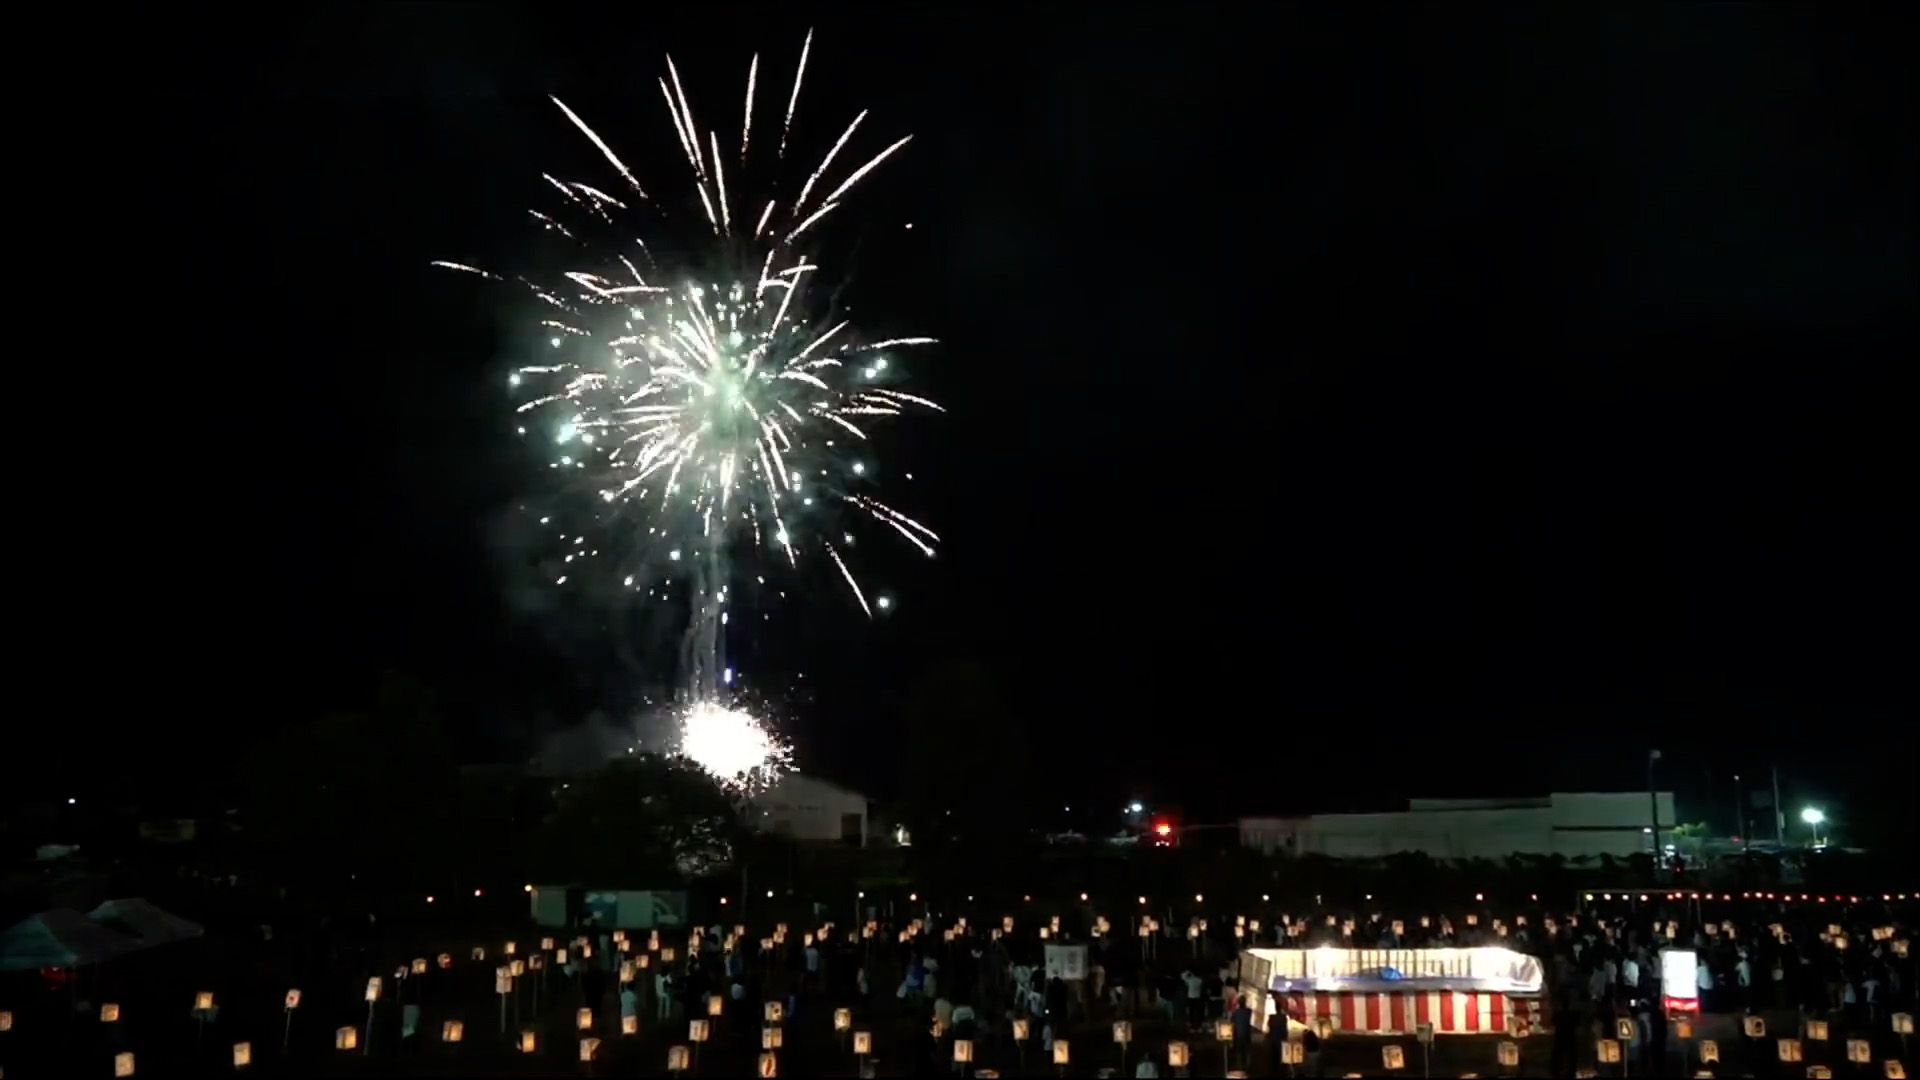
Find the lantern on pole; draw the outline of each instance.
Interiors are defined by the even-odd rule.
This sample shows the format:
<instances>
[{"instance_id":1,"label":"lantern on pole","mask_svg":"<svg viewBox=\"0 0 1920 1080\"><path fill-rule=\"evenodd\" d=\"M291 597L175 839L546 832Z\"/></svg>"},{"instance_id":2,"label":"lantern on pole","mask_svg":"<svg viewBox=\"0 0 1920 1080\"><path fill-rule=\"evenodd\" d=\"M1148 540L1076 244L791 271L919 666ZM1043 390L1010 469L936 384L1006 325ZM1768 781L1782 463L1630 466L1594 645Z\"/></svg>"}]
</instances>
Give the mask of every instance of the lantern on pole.
<instances>
[{"instance_id":1,"label":"lantern on pole","mask_svg":"<svg viewBox=\"0 0 1920 1080\"><path fill-rule=\"evenodd\" d=\"M120 1020L120 1005L111 1003L100 1005L99 1020L103 1023L114 1023Z\"/></svg>"},{"instance_id":2,"label":"lantern on pole","mask_svg":"<svg viewBox=\"0 0 1920 1080\"><path fill-rule=\"evenodd\" d=\"M1519 1046L1517 1042L1507 1040L1500 1043L1498 1049L1498 1062L1504 1068L1517 1068L1519 1064Z\"/></svg>"},{"instance_id":3,"label":"lantern on pole","mask_svg":"<svg viewBox=\"0 0 1920 1080\"><path fill-rule=\"evenodd\" d=\"M411 974L416 976L425 975L428 969L428 961L424 958L415 958L411 963Z\"/></svg>"},{"instance_id":4,"label":"lantern on pole","mask_svg":"<svg viewBox=\"0 0 1920 1080\"><path fill-rule=\"evenodd\" d=\"M1056 1039L1053 1044L1052 1055L1052 1062L1057 1066L1064 1067L1070 1064L1070 1049L1068 1041L1063 1039Z\"/></svg>"},{"instance_id":5,"label":"lantern on pole","mask_svg":"<svg viewBox=\"0 0 1920 1080\"><path fill-rule=\"evenodd\" d=\"M215 1006L215 997L213 993L203 991L196 994L193 1011L197 1014L203 1014L212 1012Z\"/></svg>"},{"instance_id":6,"label":"lantern on pole","mask_svg":"<svg viewBox=\"0 0 1920 1080\"><path fill-rule=\"evenodd\" d=\"M236 1069L246 1067L251 1064L251 1042L238 1042L232 1046L232 1059L233 1065Z\"/></svg>"},{"instance_id":7,"label":"lantern on pole","mask_svg":"<svg viewBox=\"0 0 1920 1080\"><path fill-rule=\"evenodd\" d=\"M1382 1047L1382 1059L1383 1067L1390 1071L1398 1071L1404 1069L1405 1065L1404 1049L1398 1045L1389 1045Z\"/></svg>"},{"instance_id":8,"label":"lantern on pole","mask_svg":"<svg viewBox=\"0 0 1920 1080\"><path fill-rule=\"evenodd\" d=\"M1698 1047L1701 1064L1717 1064L1721 1060L1717 1040L1701 1040Z\"/></svg>"},{"instance_id":9,"label":"lantern on pole","mask_svg":"<svg viewBox=\"0 0 1920 1080\"><path fill-rule=\"evenodd\" d=\"M462 1022L458 1020L443 1021L441 1036L444 1043L458 1043L462 1041L464 1032L464 1027Z\"/></svg>"},{"instance_id":10,"label":"lantern on pole","mask_svg":"<svg viewBox=\"0 0 1920 1080\"><path fill-rule=\"evenodd\" d=\"M1755 1016L1744 1016L1743 1021L1743 1032L1746 1038L1757 1040L1766 1037L1766 1024L1763 1017Z\"/></svg>"},{"instance_id":11,"label":"lantern on pole","mask_svg":"<svg viewBox=\"0 0 1920 1080\"><path fill-rule=\"evenodd\" d=\"M1777 1052L1778 1060L1785 1064L1796 1064L1803 1062L1803 1047L1801 1041L1796 1038L1779 1038L1777 1042Z\"/></svg>"},{"instance_id":12,"label":"lantern on pole","mask_svg":"<svg viewBox=\"0 0 1920 1080\"><path fill-rule=\"evenodd\" d=\"M599 1038L590 1036L579 1039L579 1056L578 1060L584 1063L591 1063L596 1059L601 1043Z\"/></svg>"},{"instance_id":13,"label":"lantern on pole","mask_svg":"<svg viewBox=\"0 0 1920 1080\"><path fill-rule=\"evenodd\" d=\"M763 1025L761 1042L763 1051L772 1051L781 1049L783 1045L783 1029L777 1025Z\"/></svg>"},{"instance_id":14,"label":"lantern on pole","mask_svg":"<svg viewBox=\"0 0 1920 1080\"><path fill-rule=\"evenodd\" d=\"M117 1078L134 1076L135 1070L135 1055L131 1052L123 1052L115 1054L113 1066L113 1075Z\"/></svg>"},{"instance_id":15,"label":"lantern on pole","mask_svg":"<svg viewBox=\"0 0 1920 1080\"><path fill-rule=\"evenodd\" d=\"M1846 1055L1849 1063L1857 1065L1865 1065L1870 1063L1872 1058L1870 1041L1862 1039L1848 1039L1846 1047Z\"/></svg>"},{"instance_id":16,"label":"lantern on pole","mask_svg":"<svg viewBox=\"0 0 1920 1080\"><path fill-rule=\"evenodd\" d=\"M620 1031L623 1036L630 1036L638 1033L638 1016L631 1014L626 1014L621 1017Z\"/></svg>"},{"instance_id":17,"label":"lantern on pole","mask_svg":"<svg viewBox=\"0 0 1920 1080\"><path fill-rule=\"evenodd\" d=\"M851 1018L851 1010L847 1008L837 1008L833 1015L833 1030L838 1033L844 1033L850 1030Z\"/></svg>"},{"instance_id":18,"label":"lantern on pole","mask_svg":"<svg viewBox=\"0 0 1920 1080\"><path fill-rule=\"evenodd\" d=\"M518 1044L520 1051L525 1054L534 1054L537 1050L537 1032L528 1028L520 1033Z\"/></svg>"},{"instance_id":19,"label":"lantern on pole","mask_svg":"<svg viewBox=\"0 0 1920 1080\"><path fill-rule=\"evenodd\" d=\"M351 1026L344 1026L336 1029L335 1040L335 1046L338 1051L350 1051L356 1049L358 1045L358 1029Z\"/></svg>"},{"instance_id":20,"label":"lantern on pole","mask_svg":"<svg viewBox=\"0 0 1920 1080\"><path fill-rule=\"evenodd\" d=\"M1190 1055L1188 1043L1176 1040L1169 1042L1167 1050L1169 1068L1182 1069L1188 1067Z\"/></svg>"},{"instance_id":21,"label":"lantern on pole","mask_svg":"<svg viewBox=\"0 0 1920 1080\"><path fill-rule=\"evenodd\" d=\"M1597 1060L1603 1064L1618 1064L1621 1059L1621 1043L1615 1039L1599 1039L1596 1044Z\"/></svg>"},{"instance_id":22,"label":"lantern on pole","mask_svg":"<svg viewBox=\"0 0 1920 1080\"><path fill-rule=\"evenodd\" d=\"M758 1076L762 1078L774 1078L778 1076L778 1068L777 1055L772 1053L761 1053L758 1060Z\"/></svg>"},{"instance_id":23,"label":"lantern on pole","mask_svg":"<svg viewBox=\"0 0 1920 1080\"><path fill-rule=\"evenodd\" d=\"M687 1046L681 1045L676 1045L669 1048L667 1058L667 1067L670 1073L678 1074L687 1071L689 1063L689 1050Z\"/></svg>"},{"instance_id":24,"label":"lantern on pole","mask_svg":"<svg viewBox=\"0 0 1920 1080\"><path fill-rule=\"evenodd\" d=\"M709 1037L709 1021L705 1019L694 1019L689 1022L689 1041L696 1045L705 1043Z\"/></svg>"},{"instance_id":25,"label":"lantern on pole","mask_svg":"<svg viewBox=\"0 0 1920 1080\"><path fill-rule=\"evenodd\" d=\"M852 1050L856 1057L864 1057L870 1055L872 1051L872 1034L867 1031L857 1031L852 1034Z\"/></svg>"},{"instance_id":26,"label":"lantern on pole","mask_svg":"<svg viewBox=\"0 0 1920 1080\"><path fill-rule=\"evenodd\" d=\"M967 1039L956 1039L953 1044L953 1061L957 1064L965 1065L973 1062L974 1050L972 1041Z\"/></svg>"},{"instance_id":27,"label":"lantern on pole","mask_svg":"<svg viewBox=\"0 0 1920 1080\"><path fill-rule=\"evenodd\" d=\"M778 1024L784 1021L784 1010L783 1003L779 1001L766 1001L763 1007L763 1018L766 1023Z\"/></svg>"},{"instance_id":28,"label":"lantern on pole","mask_svg":"<svg viewBox=\"0 0 1920 1080\"><path fill-rule=\"evenodd\" d=\"M589 1030L593 1027L594 1017L592 1009L583 1007L576 1010L576 1029L581 1030Z\"/></svg>"}]
</instances>

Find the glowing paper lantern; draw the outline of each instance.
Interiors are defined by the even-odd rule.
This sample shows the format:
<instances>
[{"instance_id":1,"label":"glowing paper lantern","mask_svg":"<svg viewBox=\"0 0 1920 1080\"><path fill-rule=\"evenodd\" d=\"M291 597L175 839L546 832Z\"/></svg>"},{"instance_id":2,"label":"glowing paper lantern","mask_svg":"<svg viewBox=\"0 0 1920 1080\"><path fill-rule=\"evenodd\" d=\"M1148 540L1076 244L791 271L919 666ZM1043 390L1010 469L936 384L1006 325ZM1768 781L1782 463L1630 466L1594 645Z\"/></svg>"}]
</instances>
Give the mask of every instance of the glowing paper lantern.
<instances>
[{"instance_id":1,"label":"glowing paper lantern","mask_svg":"<svg viewBox=\"0 0 1920 1080\"><path fill-rule=\"evenodd\" d=\"M232 1061L235 1068L242 1068L251 1064L251 1044L247 1042L234 1043L232 1050Z\"/></svg>"},{"instance_id":2,"label":"glowing paper lantern","mask_svg":"<svg viewBox=\"0 0 1920 1080\"><path fill-rule=\"evenodd\" d=\"M120 1005L109 1003L100 1005L99 1018L102 1023L113 1023L120 1020Z\"/></svg>"},{"instance_id":3,"label":"glowing paper lantern","mask_svg":"<svg viewBox=\"0 0 1920 1080\"><path fill-rule=\"evenodd\" d=\"M428 966L427 960L423 958L415 958L411 964L411 975L423 975L427 972Z\"/></svg>"},{"instance_id":4,"label":"glowing paper lantern","mask_svg":"<svg viewBox=\"0 0 1920 1080\"><path fill-rule=\"evenodd\" d=\"M855 1055L864 1057L872 1053L872 1037L870 1032L864 1031L855 1031L852 1036L852 1050Z\"/></svg>"},{"instance_id":5,"label":"glowing paper lantern","mask_svg":"<svg viewBox=\"0 0 1920 1080\"><path fill-rule=\"evenodd\" d=\"M1721 1060L1717 1040L1701 1040L1699 1044L1699 1054L1702 1064L1717 1064Z\"/></svg>"},{"instance_id":6,"label":"glowing paper lantern","mask_svg":"<svg viewBox=\"0 0 1920 1080\"><path fill-rule=\"evenodd\" d=\"M764 1078L773 1078L778 1076L778 1070L777 1055L770 1053L761 1053L758 1060L758 1076Z\"/></svg>"},{"instance_id":7,"label":"glowing paper lantern","mask_svg":"<svg viewBox=\"0 0 1920 1080\"><path fill-rule=\"evenodd\" d=\"M669 1048L667 1058L667 1065L669 1072L678 1073L686 1071L689 1065L689 1047L677 1045Z\"/></svg>"},{"instance_id":8,"label":"glowing paper lantern","mask_svg":"<svg viewBox=\"0 0 1920 1080\"><path fill-rule=\"evenodd\" d=\"M1298 1066L1304 1064L1305 1059L1304 1046L1300 1041L1289 1040L1282 1043L1281 1047L1282 1063L1291 1066Z\"/></svg>"},{"instance_id":9,"label":"glowing paper lantern","mask_svg":"<svg viewBox=\"0 0 1920 1080\"><path fill-rule=\"evenodd\" d=\"M781 1049L783 1045L783 1029L776 1025L764 1025L762 1031L762 1049L768 1051Z\"/></svg>"},{"instance_id":10,"label":"glowing paper lantern","mask_svg":"<svg viewBox=\"0 0 1920 1080\"><path fill-rule=\"evenodd\" d=\"M335 1035L335 1045L337 1050L348 1051L355 1049L358 1044L358 1029L351 1026L344 1026L337 1029Z\"/></svg>"},{"instance_id":11,"label":"glowing paper lantern","mask_svg":"<svg viewBox=\"0 0 1920 1080\"><path fill-rule=\"evenodd\" d=\"M778 1001L769 1001L764 1004L763 1015L765 1022L778 1024L783 1021L784 1017L783 1003Z\"/></svg>"},{"instance_id":12,"label":"glowing paper lantern","mask_svg":"<svg viewBox=\"0 0 1920 1080\"><path fill-rule=\"evenodd\" d=\"M462 1041L464 1031L463 1022L456 1020L443 1021L441 1036L443 1042L452 1043L458 1043Z\"/></svg>"},{"instance_id":13,"label":"glowing paper lantern","mask_svg":"<svg viewBox=\"0 0 1920 1080\"><path fill-rule=\"evenodd\" d=\"M1764 1018L1757 1016L1744 1016L1743 1021L1743 1034L1750 1039L1760 1039L1766 1037L1766 1026Z\"/></svg>"},{"instance_id":14,"label":"glowing paper lantern","mask_svg":"<svg viewBox=\"0 0 1920 1080\"><path fill-rule=\"evenodd\" d=\"M113 1066L113 1074L116 1078L133 1076L135 1072L135 1055L131 1052L123 1052L115 1054Z\"/></svg>"},{"instance_id":15,"label":"glowing paper lantern","mask_svg":"<svg viewBox=\"0 0 1920 1080\"><path fill-rule=\"evenodd\" d=\"M704 1019L694 1019L689 1022L689 1041L693 1043L698 1044L708 1041L709 1033L709 1022Z\"/></svg>"},{"instance_id":16,"label":"glowing paper lantern","mask_svg":"<svg viewBox=\"0 0 1920 1080\"><path fill-rule=\"evenodd\" d=\"M1806 1026L1806 1036L1807 1040L1824 1042L1829 1040L1829 1026L1826 1020L1808 1020Z\"/></svg>"},{"instance_id":17,"label":"glowing paper lantern","mask_svg":"<svg viewBox=\"0 0 1920 1080\"><path fill-rule=\"evenodd\" d=\"M1390 1071L1398 1071L1404 1068L1405 1064L1404 1049L1397 1045L1382 1046L1382 1059L1383 1067Z\"/></svg>"},{"instance_id":18,"label":"glowing paper lantern","mask_svg":"<svg viewBox=\"0 0 1920 1080\"><path fill-rule=\"evenodd\" d=\"M1517 1042L1509 1041L1502 1041L1498 1048L1498 1063L1505 1068L1517 1068L1519 1064L1519 1046Z\"/></svg>"},{"instance_id":19,"label":"glowing paper lantern","mask_svg":"<svg viewBox=\"0 0 1920 1080\"><path fill-rule=\"evenodd\" d=\"M1222 1019L1215 1022L1214 1033L1217 1040L1226 1043L1231 1043L1234 1038L1234 1026L1231 1020Z\"/></svg>"},{"instance_id":20,"label":"glowing paper lantern","mask_svg":"<svg viewBox=\"0 0 1920 1080\"><path fill-rule=\"evenodd\" d=\"M525 1030L520 1033L518 1044L520 1051L525 1054L534 1054L537 1049L537 1033L532 1030Z\"/></svg>"},{"instance_id":21,"label":"glowing paper lantern","mask_svg":"<svg viewBox=\"0 0 1920 1080\"><path fill-rule=\"evenodd\" d=\"M601 1039L594 1037L584 1037L579 1040L579 1061L589 1063L595 1060L601 1044Z\"/></svg>"},{"instance_id":22,"label":"glowing paper lantern","mask_svg":"<svg viewBox=\"0 0 1920 1080\"><path fill-rule=\"evenodd\" d=\"M590 1030L593 1026L594 1017L592 1008L579 1008L576 1012L576 1027L580 1030Z\"/></svg>"},{"instance_id":23,"label":"glowing paper lantern","mask_svg":"<svg viewBox=\"0 0 1920 1080\"><path fill-rule=\"evenodd\" d=\"M1025 1018L1016 1018L1012 1024L1012 1037L1017 1042L1024 1042L1030 1037L1030 1021Z\"/></svg>"},{"instance_id":24,"label":"glowing paper lantern","mask_svg":"<svg viewBox=\"0 0 1920 1080\"><path fill-rule=\"evenodd\" d=\"M956 1039L953 1044L953 1061L957 1064L970 1064L973 1059L973 1043L966 1039Z\"/></svg>"},{"instance_id":25,"label":"glowing paper lantern","mask_svg":"<svg viewBox=\"0 0 1920 1080\"><path fill-rule=\"evenodd\" d=\"M1057 1038L1053 1044L1052 1061L1056 1066L1065 1066L1070 1064L1070 1049L1068 1041Z\"/></svg>"},{"instance_id":26,"label":"glowing paper lantern","mask_svg":"<svg viewBox=\"0 0 1920 1080\"><path fill-rule=\"evenodd\" d=\"M214 1010L215 998L213 992L203 992L196 993L194 1008L195 1012L205 1013Z\"/></svg>"},{"instance_id":27,"label":"glowing paper lantern","mask_svg":"<svg viewBox=\"0 0 1920 1080\"><path fill-rule=\"evenodd\" d=\"M638 1030L638 1019L636 1015L622 1015L620 1028L622 1036L628 1036L637 1034Z\"/></svg>"},{"instance_id":28,"label":"glowing paper lantern","mask_svg":"<svg viewBox=\"0 0 1920 1080\"><path fill-rule=\"evenodd\" d=\"M1187 1043L1178 1040L1169 1042L1167 1051L1169 1067L1177 1069L1188 1067L1190 1058L1189 1047Z\"/></svg>"},{"instance_id":29,"label":"glowing paper lantern","mask_svg":"<svg viewBox=\"0 0 1920 1080\"><path fill-rule=\"evenodd\" d=\"M833 1029L837 1032L845 1032L850 1030L851 1018L851 1010L847 1008L837 1008L833 1015Z\"/></svg>"}]
</instances>

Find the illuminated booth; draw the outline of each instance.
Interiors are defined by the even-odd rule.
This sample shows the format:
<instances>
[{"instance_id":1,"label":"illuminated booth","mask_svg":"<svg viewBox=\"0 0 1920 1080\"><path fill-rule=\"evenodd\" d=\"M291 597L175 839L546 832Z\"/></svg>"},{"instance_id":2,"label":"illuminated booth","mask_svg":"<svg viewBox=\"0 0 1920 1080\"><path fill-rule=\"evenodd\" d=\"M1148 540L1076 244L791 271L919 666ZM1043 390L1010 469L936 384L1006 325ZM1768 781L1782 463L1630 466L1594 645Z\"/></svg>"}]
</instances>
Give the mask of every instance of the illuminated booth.
<instances>
[{"instance_id":1,"label":"illuminated booth","mask_svg":"<svg viewBox=\"0 0 1920 1080\"><path fill-rule=\"evenodd\" d=\"M1405 1035L1428 1023L1436 1034L1506 1034L1516 1018L1538 1028L1542 1019L1543 973L1539 959L1501 947L1422 949L1250 948L1240 952L1237 974L1261 1031L1269 1031L1274 1018L1285 1015L1289 1029L1328 1020L1337 1032L1374 1035Z\"/></svg>"},{"instance_id":2,"label":"illuminated booth","mask_svg":"<svg viewBox=\"0 0 1920 1080\"><path fill-rule=\"evenodd\" d=\"M1700 1009L1697 975L1697 956L1693 950L1666 949L1660 952L1660 978L1663 1009L1670 1015L1677 1013L1697 1013Z\"/></svg>"}]
</instances>

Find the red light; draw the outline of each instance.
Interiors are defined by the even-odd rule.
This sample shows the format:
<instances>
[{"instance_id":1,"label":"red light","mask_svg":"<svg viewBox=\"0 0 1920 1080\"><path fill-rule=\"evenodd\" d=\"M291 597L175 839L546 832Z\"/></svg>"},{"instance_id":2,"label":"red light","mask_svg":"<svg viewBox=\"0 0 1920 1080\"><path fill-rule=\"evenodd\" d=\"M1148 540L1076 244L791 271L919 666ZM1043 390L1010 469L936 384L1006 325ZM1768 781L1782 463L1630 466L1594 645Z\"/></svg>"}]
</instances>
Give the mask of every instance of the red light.
<instances>
[{"instance_id":1,"label":"red light","mask_svg":"<svg viewBox=\"0 0 1920 1080\"><path fill-rule=\"evenodd\" d=\"M1154 830L1157 835L1164 837L1170 835L1172 831L1170 824L1162 822L1157 824Z\"/></svg>"}]
</instances>

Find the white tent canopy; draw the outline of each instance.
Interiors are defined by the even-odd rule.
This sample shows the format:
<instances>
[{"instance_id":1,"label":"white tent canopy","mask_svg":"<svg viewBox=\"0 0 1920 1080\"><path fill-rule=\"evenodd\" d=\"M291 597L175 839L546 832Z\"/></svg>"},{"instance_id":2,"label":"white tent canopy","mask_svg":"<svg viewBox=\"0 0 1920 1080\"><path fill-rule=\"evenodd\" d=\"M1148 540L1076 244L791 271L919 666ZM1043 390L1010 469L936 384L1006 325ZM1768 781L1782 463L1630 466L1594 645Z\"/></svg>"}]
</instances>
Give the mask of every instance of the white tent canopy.
<instances>
[{"instance_id":1,"label":"white tent canopy","mask_svg":"<svg viewBox=\"0 0 1920 1080\"><path fill-rule=\"evenodd\" d=\"M89 913L89 918L111 929L128 933L142 945L148 947L185 940L204 935L204 928L198 924L172 914L141 898L107 900Z\"/></svg>"},{"instance_id":2,"label":"white tent canopy","mask_svg":"<svg viewBox=\"0 0 1920 1080\"><path fill-rule=\"evenodd\" d=\"M20 971L51 967L76 968L93 964L138 949L141 945L132 938L101 925L72 909L54 909L31 917L8 929L0 938L0 971Z\"/></svg>"}]
</instances>

